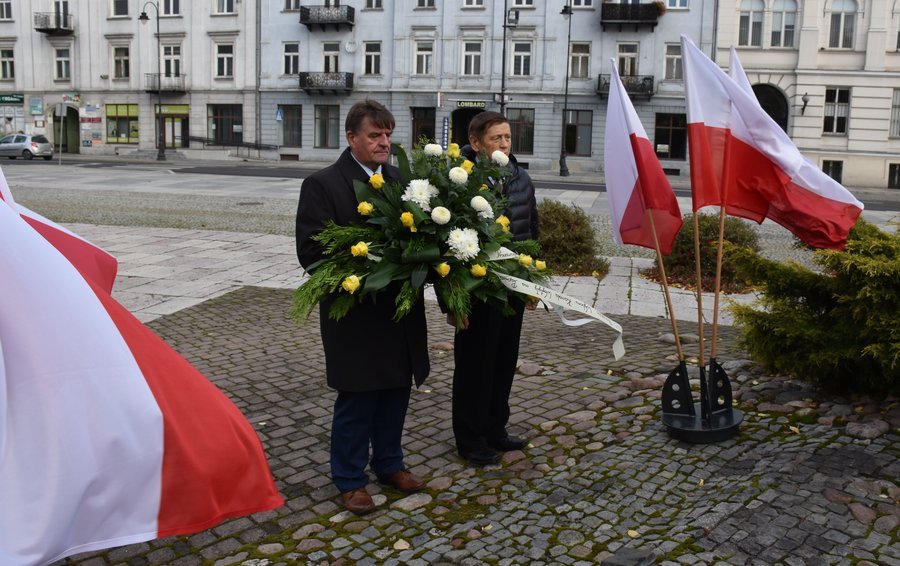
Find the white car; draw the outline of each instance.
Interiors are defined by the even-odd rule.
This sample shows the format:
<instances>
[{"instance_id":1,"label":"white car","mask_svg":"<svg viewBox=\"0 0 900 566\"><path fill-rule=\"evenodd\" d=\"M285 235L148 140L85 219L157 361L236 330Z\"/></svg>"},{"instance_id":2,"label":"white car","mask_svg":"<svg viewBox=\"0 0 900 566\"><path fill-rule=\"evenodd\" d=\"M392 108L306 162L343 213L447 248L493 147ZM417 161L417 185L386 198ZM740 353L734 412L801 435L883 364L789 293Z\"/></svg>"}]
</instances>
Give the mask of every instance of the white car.
<instances>
[{"instance_id":1,"label":"white car","mask_svg":"<svg viewBox=\"0 0 900 566\"><path fill-rule=\"evenodd\" d=\"M6 156L12 159L19 157L29 160L37 156L49 161L53 156L53 145L44 135L12 134L3 137L0 141L0 156Z\"/></svg>"}]
</instances>

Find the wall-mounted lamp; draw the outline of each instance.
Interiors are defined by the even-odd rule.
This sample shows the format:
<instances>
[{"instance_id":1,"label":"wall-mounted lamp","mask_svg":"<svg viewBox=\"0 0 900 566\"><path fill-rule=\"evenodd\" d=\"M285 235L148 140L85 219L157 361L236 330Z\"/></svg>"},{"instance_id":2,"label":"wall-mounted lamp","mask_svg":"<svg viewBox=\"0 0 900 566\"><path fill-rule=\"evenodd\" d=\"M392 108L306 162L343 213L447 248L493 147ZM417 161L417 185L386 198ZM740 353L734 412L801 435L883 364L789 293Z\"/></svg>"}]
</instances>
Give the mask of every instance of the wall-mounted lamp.
<instances>
[{"instance_id":1,"label":"wall-mounted lamp","mask_svg":"<svg viewBox=\"0 0 900 566\"><path fill-rule=\"evenodd\" d=\"M109 78L109 75L107 74L101 74L100 77L100 79L105 80Z\"/></svg>"},{"instance_id":2,"label":"wall-mounted lamp","mask_svg":"<svg viewBox=\"0 0 900 566\"><path fill-rule=\"evenodd\" d=\"M808 93L804 93L804 94L801 98L802 103L801 114L802 116L805 112L805 110L810 100Z\"/></svg>"}]
</instances>

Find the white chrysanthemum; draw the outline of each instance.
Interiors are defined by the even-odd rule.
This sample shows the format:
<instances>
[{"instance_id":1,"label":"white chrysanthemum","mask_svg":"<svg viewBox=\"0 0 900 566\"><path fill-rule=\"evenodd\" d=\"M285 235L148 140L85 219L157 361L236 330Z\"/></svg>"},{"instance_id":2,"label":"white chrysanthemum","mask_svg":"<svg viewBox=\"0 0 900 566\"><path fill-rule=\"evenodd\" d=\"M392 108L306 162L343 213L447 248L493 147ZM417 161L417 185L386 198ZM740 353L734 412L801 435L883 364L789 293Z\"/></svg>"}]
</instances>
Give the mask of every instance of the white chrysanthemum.
<instances>
[{"instance_id":1,"label":"white chrysanthemum","mask_svg":"<svg viewBox=\"0 0 900 566\"><path fill-rule=\"evenodd\" d=\"M450 248L451 253L458 259L464 261L472 259L477 256L480 251L478 243L477 233L474 229L468 228L460 229L455 227L448 235L447 242Z\"/></svg>"},{"instance_id":2,"label":"white chrysanthemum","mask_svg":"<svg viewBox=\"0 0 900 566\"><path fill-rule=\"evenodd\" d=\"M443 150L441 146L437 144L426 144L423 150L426 156L434 157L438 157L443 154Z\"/></svg>"},{"instance_id":3,"label":"white chrysanthemum","mask_svg":"<svg viewBox=\"0 0 900 566\"><path fill-rule=\"evenodd\" d=\"M443 225L447 224L451 220L451 215L450 211L446 208L441 206L437 206L431 213L431 218L436 224Z\"/></svg>"},{"instance_id":4,"label":"white chrysanthemum","mask_svg":"<svg viewBox=\"0 0 900 566\"><path fill-rule=\"evenodd\" d=\"M461 167L455 167L449 170L449 177L452 182L458 185L462 185L466 183L468 179L468 173Z\"/></svg>"},{"instance_id":5,"label":"white chrysanthemum","mask_svg":"<svg viewBox=\"0 0 900 566\"><path fill-rule=\"evenodd\" d=\"M491 159L496 163L501 166L506 166L509 161L509 157L503 152L499 150L495 150L492 154Z\"/></svg>"},{"instance_id":6,"label":"white chrysanthemum","mask_svg":"<svg viewBox=\"0 0 900 566\"><path fill-rule=\"evenodd\" d=\"M431 210L430 199L439 193L438 189L432 185L427 180L421 179L415 179L410 181L401 197L402 201L411 201L418 205L422 210L427 212Z\"/></svg>"},{"instance_id":7,"label":"white chrysanthemum","mask_svg":"<svg viewBox=\"0 0 900 566\"><path fill-rule=\"evenodd\" d=\"M479 195L477 195L471 199L470 206L477 211L480 217L493 219L494 215L491 206L485 198Z\"/></svg>"}]
</instances>

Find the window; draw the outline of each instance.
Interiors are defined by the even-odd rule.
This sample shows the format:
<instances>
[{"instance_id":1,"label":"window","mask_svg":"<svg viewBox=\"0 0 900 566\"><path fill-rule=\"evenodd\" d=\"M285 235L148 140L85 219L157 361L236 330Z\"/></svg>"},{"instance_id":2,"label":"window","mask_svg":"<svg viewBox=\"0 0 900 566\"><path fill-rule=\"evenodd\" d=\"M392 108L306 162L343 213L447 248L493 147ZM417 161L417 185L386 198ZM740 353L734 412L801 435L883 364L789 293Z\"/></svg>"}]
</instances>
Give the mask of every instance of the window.
<instances>
[{"instance_id":1,"label":"window","mask_svg":"<svg viewBox=\"0 0 900 566\"><path fill-rule=\"evenodd\" d=\"M739 32L738 45L743 46L761 46L763 13L765 7L763 0L742 0L740 5Z\"/></svg>"},{"instance_id":2,"label":"window","mask_svg":"<svg viewBox=\"0 0 900 566\"><path fill-rule=\"evenodd\" d=\"M173 16L180 15L180 0L163 0L161 6L162 11L162 15L169 16Z\"/></svg>"},{"instance_id":3,"label":"window","mask_svg":"<svg viewBox=\"0 0 900 566\"><path fill-rule=\"evenodd\" d=\"M846 88L827 88L825 96L824 119L823 129L825 134L846 134L849 111L850 95L850 89Z\"/></svg>"},{"instance_id":4,"label":"window","mask_svg":"<svg viewBox=\"0 0 900 566\"><path fill-rule=\"evenodd\" d=\"M896 189L900 189L900 163L889 163L888 180L888 188Z\"/></svg>"},{"instance_id":5,"label":"window","mask_svg":"<svg viewBox=\"0 0 900 566\"><path fill-rule=\"evenodd\" d=\"M115 47L113 51L114 66L113 75L115 79L125 79L130 77L130 66L129 47Z\"/></svg>"},{"instance_id":6,"label":"window","mask_svg":"<svg viewBox=\"0 0 900 566\"><path fill-rule=\"evenodd\" d=\"M793 47L796 22L797 5L795 0L775 0L772 11L772 22L771 45L777 47Z\"/></svg>"},{"instance_id":7,"label":"window","mask_svg":"<svg viewBox=\"0 0 900 566\"><path fill-rule=\"evenodd\" d=\"M229 78L233 77L234 65L234 48L233 44L216 44L216 78Z\"/></svg>"},{"instance_id":8,"label":"window","mask_svg":"<svg viewBox=\"0 0 900 566\"><path fill-rule=\"evenodd\" d=\"M842 181L842 168L843 162L834 160L823 160L823 165L822 169L824 173L825 173L839 183L843 182Z\"/></svg>"},{"instance_id":9,"label":"window","mask_svg":"<svg viewBox=\"0 0 900 566\"><path fill-rule=\"evenodd\" d=\"M532 46L530 42L513 42L513 49L512 76L530 76L532 72L531 68L532 52Z\"/></svg>"},{"instance_id":10,"label":"window","mask_svg":"<svg viewBox=\"0 0 900 566\"><path fill-rule=\"evenodd\" d=\"M681 49L681 44L667 44L665 52L665 79L670 80L683 80L683 73Z\"/></svg>"},{"instance_id":11,"label":"window","mask_svg":"<svg viewBox=\"0 0 900 566\"><path fill-rule=\"evenodd\" d=\"M112 16L117 17L128 16L128 0L112 0Z\"/></svg>"},{"instance_id":12,"label":"window","mask_svg":"<svg viewBox=\"0 0 900 566\"><path fill-rule=\"evenodd\" d=\"M482 0L464 0L464 2L463 7L467 8L482 7L484 6L484 1Z\"/></svg>"},{"instance_id":13,"label":"window","mask_svg":"<svg viewBox=\"0 0 900 566\"><path fill-rule=\"evenodd\" d=\"M482 64L482 43L479 41L465 41L463 49L463 69L462 74L467 76L482 75L481 62Z\"/></svg>"},{"instance_id":14,"label":"window","mask_svg":"<svg viewBox=\"0 0 900 566\"><path fill-rule=\"evenodd\" d=\"M165 77L177 77L181 76L180 64L181 62L181 52L180 45L162 45L163 55L163 66Z\"/></svg>"},{"instance_id":15,"label":"window","mask_svg":"<svg viewBox=\"0 0 900 566\"><path fill-rule=\"evenodd\" d=\"M106 111L107 137L107 143L128 144L139 144L139 106L136 104L106 104Z\"/></svg>"},{"instance_id":16,"label":"window","mask_svg":"<svg viewBox=\"0 0 900 566\"><path fill-rule=\"evenodd\" d=\"M637 67L638 59L638 43L621 43L617 45L617 51L618 71L621 76L636 76L638 71Z\"/></svg>"},{"instance_id":17,"label":"window","mask_svg":"<svg viewBox=\"0 0 900 566\"><path fill-rule=\"evenodd\" d=\"M565 127L565 144L566 152L571 155L582 156L590 156L591 152L592 118L592 111L584 110L566 110L564 114L566 118Z\"/></svg>"},{"instance_id":18,"label":"window","mask_svg":"<svg viewBox=\"0 0 900 566\"><path fill-rule=\"evenodd\" d=\"M216 0L216 14L231 14L235 13L235 0Z\"/></svg>"},{"instance_id":19,"label":"window","mask_svg":"<svg viewBox=\"0 0 900 566\"><path fill-rule=\"evenodd\" d=\"M368 9L382 9L382 0L366 0L365 8Z\"/></svg>"},{"instance_id":20,"label":"window","mask_svg":"<svg viewBox=\"0 0 900 566\"><path fill-rule=\"evenodd\" d=\"M518 155L533 154L534 150L534 127L535 111L532 109L522 109L512 108L507 110L507 117L510 124L512 141L512 145L511 149L513 154Z\"/></svg>"},{"instance_id":21,"label":"window","mask_svg":"<svg viewBox=\"0 0 900 566\"><path fill-rule=\"evenodd\" d=\"M299 11L301 3L300 0L285 0L284 11Z\"/></svg>"},{"instance_id":22,"label":"window","mask_svg":"<svg viewBox=\"0 0 900 566\"><path fill-rule=\"evenodd\" d=\"M433 0L417 0L417 8L435 8L435 1Z\"/></svg>"},{"instance_id":23,"label":"window","mask_svg":"<svg viewBox=\"0 0 900 566\"><path fill-rule=\"evenodd\" d=\"M317 148L338 148L340 143L339 134L339 105L316 105L315 110L315 133L314 146Z\"/></svg>"},{"instance_id":24,"label":"window","mask_svg":"<svg viewBox=\"0 0 900 566\"><path fill-rule=\"evenodd\" d=\"M534 0L513 0L513 7L522 7L533 8L534 6Z\"/></svg>"},{"instance_id":25,"label":"window","mask_svg":"<svg viewBox=\"0 0 900 566\"><path fill-rule=\"evenodd\" d=\"M340 46L339 42L325 42L323 45L323 71L327 73L335 73L339 72L339 60Z\"/></svg>"},{"instance_id":26,"label":"window","mask_svg":"<svg viewBox=\"0 0 900 566\"><path fill-rule=\"evenodd\" d=\"M11 80L15 78L14 65L14 50L5 48L0 50L0 80Z\"/></svg>"},{"instance_id":27,"label":"window","mask_svg":"<svg viewBox=\"0 0 900 566\"><path fill-rule=\"evenodd\" d=\"M855 22L857 7L855 0L834 0L832 5L831 22L829 41L829 48L845 48L849 49L853 47L853 39L855 28Z\"/></svg>"},{"instance_id":28,"label":"window","mask_svg":"<svg viewBox=\"0 0 900 566\"><path fill-rule=\"evenodd\" d=\"M570 47L571 52L570 59L570 68L569 73L572 78L589 78L590 48L590 43L573 43Z\"/></svg>"},{"instance_id":29,"label":"window","mask_svg":"<svg viewBox=\"0 0 900 566\"><path fill-rule=\"evenodd\" d=\"M283 71L283 75L295 75L299 74L300 54L300 48L299 43L285 43L283 46L283 58L284 62Z\"/></svg>"},{"instance_id":30,"label":"window","mask_svg":"<svg viewBox=\"0 0 900 566\"><path fill-rule=\"evenodd\" d=\"M296 147L301 147L302 105L279 105L279 112L281 116L278 144L283 146Z\"/></svg>"},{"instance_id":31,"label":"window","mask_svg":"<svg viewBox=\"0 0 900 566\"><path fill-rule=\"evenodd\" d=\"M69 80L71 76L71 67L70 50L67 48L59 48L55 50L55 80Z\"/></svg>"},{"instance_id":32,"label":"window","mask_svg":"<svg viewBox=\"0 0 900 566\"><path fill-rule=\"evenodd\" d=\"M889 129L889 137L900 137L900 89L894 89L893 93L890 124Z\"/></svg>"},{"instance_id":33,"label":"window","mask_svg":"<svg viewBox=\"0 0 900 566\"><path fill-rule=\"evenodd\" d=\"M593 6L593 0L571 0L571 7L580 7L587 8Z\"/></svg>"},{"instance_id":34,"label":"window","mask_svg":"<svg viewBox=\"0 0 900 566\"><path fill-rule=\"evenodd\" d=\"M655 152L659 158L684 160L686 156L687 142L686 114L673 114L657 113L655 125Z\"/></svg>"},{"instance_id":35,"label":"window","mask_svg":"<svg viewBox=\"0 0 900 566\"><path fill-rule=\"evenodd\" d=\"M237 145L243 141L242 134L242 105L216 104L211 104L207 106L207 137L213 140L213 143L219 145Z\"/></svg>"},{"instance_id":36,"label":"window","mask_svg":"<svg viewBox=\"0 0 900 566\"><path fill-rule=\"evenodd\" d=\"M688 0L667 0L667 7L671 9L681 9L688 8Z\"/></svg>"},{"instance_id":37,"label":"window","mask_svg":"<svg viewBox=\"0 0 900 566\"><path fill-rule=\"evenodd\" d=\"M427 41L416 41L415 46L415 64L414 75L433 75L433 50L434 42L429 40Z\"/></svg>"},{"instance_id":38,"label":"window","mask_svg":"<svg viewBox=\"0 0 900 566\"><path fill-rule=\"evenodd\" d=\"M380 65L381 61L381 42L366 42L364 45L364 54L365 58L364 65L364 75L380 75L381 73Z\"/></svg>"},{"instance_id":39,"label":"window","mask_svg":"<svg viewBox=\"0 0 900 566\"><path fill-rule=\"evenodd\" d=\"M13 20L12 5L12 0L0 0L0 20Z\"/></svg>"}]
</instances>

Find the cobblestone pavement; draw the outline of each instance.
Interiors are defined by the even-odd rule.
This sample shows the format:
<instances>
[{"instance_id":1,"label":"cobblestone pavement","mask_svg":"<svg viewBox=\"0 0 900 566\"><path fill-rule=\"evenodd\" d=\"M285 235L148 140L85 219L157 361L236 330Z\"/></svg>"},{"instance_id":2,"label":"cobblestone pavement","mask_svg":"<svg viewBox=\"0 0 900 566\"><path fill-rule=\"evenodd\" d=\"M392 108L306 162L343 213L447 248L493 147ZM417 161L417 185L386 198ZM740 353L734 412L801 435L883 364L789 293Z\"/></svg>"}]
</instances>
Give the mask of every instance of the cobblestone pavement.
<instances>
[{"instance_id":1,"label":"cobblestone pavement","mask_svg":"<svg viewBox=\"0 0 900 566\"><path fill-rule=\"evenodd\" d=\"M670 328L662 318L622 315L629 355L616 363L608 352L612 334L600 324L568 329L547 312L526 312L519 374L513 386L511 431L531 440L526 451L507 453L501 465L482 469L466 468L455 452L450 426L451 330L433 302L427 304L433 374L421 389L413 391L404 441L407 465L429 482L425 492L408 496L371 483L378 509L361 518L343 511L328 477L328 439L333 393L324 386L322 353L316 314L301 327L286 319L290 290L244 287L148 323L231 397L259 431L286 506L271 512L235 519L193 536L170 538L67 559L64 563L88 566L112 564L248 564L593 564L631 547L651 552L661 564L900 564L898 427L900 419L896 398L879 403L818 398L807 386L784 378L765 376L741 357L732 327L721 327L720 354L746 417L736 438L713 444L693 445L670 439L661 424L659 402L661 381L673 366L674 347L659 338ZM869 440L855 437L851 425L888 421L892 430Z\"/></svg>"}]
</instances>

